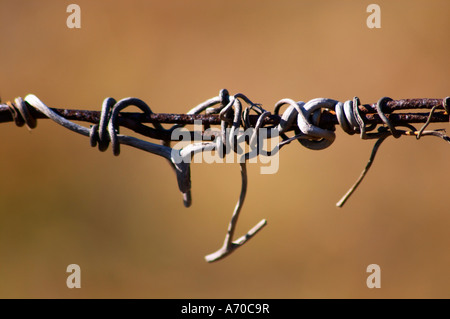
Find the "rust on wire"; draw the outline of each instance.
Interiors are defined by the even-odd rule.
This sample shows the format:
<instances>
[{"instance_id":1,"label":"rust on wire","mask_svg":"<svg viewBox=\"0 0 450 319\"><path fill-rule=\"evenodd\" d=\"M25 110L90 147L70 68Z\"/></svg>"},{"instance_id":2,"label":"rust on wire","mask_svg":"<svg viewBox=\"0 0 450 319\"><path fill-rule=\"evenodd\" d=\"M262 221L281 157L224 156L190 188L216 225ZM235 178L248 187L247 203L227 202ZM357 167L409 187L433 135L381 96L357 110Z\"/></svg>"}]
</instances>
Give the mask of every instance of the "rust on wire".
<instances>
[{"instance_id":1,"label":"rust on wire","mask_svg":"<svg viewBox=\"0 0 450 319\"><path fill-rule=\"evenodd\" d=\"M368 171L382 142L389 137L414 136L419 139L423 136L436 136L450 143L450 139L443 130L425 130L430 123L449 122L450 104L450 96L443 99L405 99L395 100L385 97L372 104L361 104L359 98L342 102L330 99L320 98L301 103L290 99L283 99L276 103L273 113L265 110L260 104L254 103L247 97L240 93L231 96L226 89L220 91L219 95L198 105L185 114L154 113L144 101L134 98L128 98L118 101L108 97L104 100L101 111L95 111L60 108L50 108L34 95L27 95L25 99L17 98L12 102L0 105L0 123L13 122L18 126L27 125L30 129L36 126L36 119L48 118L67 129L88 137L92 146L104 151L111 145L114 155L119 155L121 143L166 158L174 169L185 207L191 206L190 161L194 154L215 150L223 159L227 152L238 153L237 139L239 129L250 130L252 134L244 139L248 145L260 145L261 129L266 128L275 131L275 136L282 139L274 149L268 151L257 148L256 153L246 152L241 158L241 194L233 212L223 246L215 252L204 257L208 263L222 259L244 244L264 227L267 223L264 218L245 234L237 239L233 239L239 214L244 201L247 187L247 160L261 154L268 156L276 155L281 148L295 140L308 149L321 150L330 146L336 138L335 127L339 125L346 134L360 134L361 139L376 139L369 161L357 181L336 205L341 208L356 189ZM171 141L178 141L182 137L173 134L177 129L187 125L194 125L194 130L186 130L194 142L179 150L170 147ZM163 142L158 144L119 133L119 127L125 127L139 134ZM137 106L142 112L122 112L125 108L132 105ZM90 129L71 121L91 123ZM213 132L208 129L213 125L220 125L220 130ZM414 124L425 123L418 130ZM171 128L163 128L163 124L172 124ZM197 131L196 124L200 124L201 134ZM281 107L287 107L283 113L279 115ZM416 112L421 109L428 111L423 113ZM289 137L285 134L289 132L294 135ZM271 134L261 137L268 139Z\"/></svg>"},{"instance_id":2,"label":"rust on wire","mask_svg":"<svg viewBox=\"0 0 450 319\"><path fill-rule=\"evenodd\" d=\"M173 124L192 125L197 121L201 121L203 125L220 125L221 121L218 114L184 114L162 113L155 113L147 115L142 113L120 112L119 124L131 129L138 128L139 124L150 123ZM388 114L398 110L417 109L431 109L435 106L442 105L442 99L403 99L387 102L385 112L392 122L398 125L413 123L425 123L429 118L429 113L406 113ZM95 111L76 109L50 108L57 114L69 120L86 122L95 124L99 123L101 112ZM381 124L383 123L380 117L376 112L376 104L366 104L359 107L363 119L366 124ZM319 124L321 126L337 125L338 123L335 112L323 111ZM0 123L12 122L14 119L9 108L5 103L0 106ZM445 112L435 112L430 119L430 123L436 123L449 122L449 115ZM281 116L272 114L264 119L264 125L279 125ZM37 119L45 119L49 117L34 108L29 106L29 110L32 116ZM258 115L249 115L250 124L255 125L259 117ZM167 139L166 135L151 134L153 138Z\"/></svg>"}]
</instances>

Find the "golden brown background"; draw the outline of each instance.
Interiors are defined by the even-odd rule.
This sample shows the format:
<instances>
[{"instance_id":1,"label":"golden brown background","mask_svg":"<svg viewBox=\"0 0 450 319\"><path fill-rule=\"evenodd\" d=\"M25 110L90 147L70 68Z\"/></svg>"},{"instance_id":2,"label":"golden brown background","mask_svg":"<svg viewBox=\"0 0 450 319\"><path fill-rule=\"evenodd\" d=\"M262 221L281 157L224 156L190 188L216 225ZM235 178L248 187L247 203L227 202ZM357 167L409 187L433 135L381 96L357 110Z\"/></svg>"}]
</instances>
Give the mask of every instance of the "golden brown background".
<instances>
[{"instance_id":1,"label":"golden brown background","mask_svg":"<svg viewBox=\"0 0 450 319\"><path fill-rule=\"evenodd\" d=\"M245 246L218 263L208 264L202 258L221 246L230 215L239 194L240 178L238 164L192 165L193 205L188 210L183 206L174 175L166 160L125 146L119 158L90 147L88 139L64 129L49 120L41 120L33 132L10 123L0 125L0 298L450 298L450 240L449 177L450 145L436 138L387 139L365 181L343 209L334 206L355 180L369 157L373 142L346 135L339 127L336 142L325 151L310 151L295 143L281 150L279 173L260 176L258 164L250 164L248 194L237 230L238 237L263 218L268 218L268 226ZM442 98L449 95L449 1L376 1L381 7L382 29L369 29L366 25L368 1L99 1L75 1L81 8L81 29L66 28L66 7L73 1L1 0L0 5L0 92L3 102L33 92L49 106L99 110L104 97L122 98L133 95L149 103L155 112L182 113L226 88L232 93L242 92L269 110L281 97L305 100L323 96L343 101L359 95L363 103L375 103L382 95L397 98ZM373 262L381 266L381 289L366 288L366 267ZM66 288L66 266L75 263L81 266L81 289Z\"/></svg>"}]
</instances>

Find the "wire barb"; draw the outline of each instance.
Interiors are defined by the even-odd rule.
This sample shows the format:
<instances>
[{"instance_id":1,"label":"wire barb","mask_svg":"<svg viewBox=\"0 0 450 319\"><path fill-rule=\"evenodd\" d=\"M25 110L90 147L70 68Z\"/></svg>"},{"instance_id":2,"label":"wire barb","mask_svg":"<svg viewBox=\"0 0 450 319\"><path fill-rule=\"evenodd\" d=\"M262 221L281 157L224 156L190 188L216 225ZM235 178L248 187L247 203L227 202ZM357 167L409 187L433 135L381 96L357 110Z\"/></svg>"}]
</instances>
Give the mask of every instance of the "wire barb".
<instances>
[{"instance_id":1,"label":"wire barb","mask_svg":"<svg viewBox=\"0 0 450 319\"><path fill-rule=\"evenodd\" d=\"M434 136L439 137L450 143L450 138L441 130L425 130L431 122L449 122L450 96L443 99L418 99L396 100L386 97L381 98L376 104L361 105L360 99L356 97L343 103L332 99L318 98L306 102L283 99L276 103L273 114L241 93L231 95L225 88L218 95L196 106L185 114L173 114L153 113L149 106L142 100L130 97L117 101L112 98L105 98L100 112L50 108L34 95L27 95L25 99L17 98L12 102L0 105L0 123L13 121L18 126L26 125L30 130L36 127L38 118L48 118L64 127L89 138L91 147L96 147L103 152L107 150L110 144L114 155L120 155L120 144L128 145L165 158L173 168L177 178L178 188L182 194L184 206L188 207L192 204L190 166L194 154L212 151L217 151L221 159L231 152L239 153L239 143L245 141L252 150L240 157L241 179L241 192L230 220L224 242L220 249L204 258L208 262L218 261L229 255L244 244L266 226L267 222L264 218L244 235L233 241L238 218L244 203L248 184L246 163L250 159L261 154L267 156L276 155L281 148L295 140L308 149L321 150L330 146L336 138L335 126L340 126L345 133L352 135L358 133L361 139L377 139L367 164L356 182L336 205L341 208L360 184L372 165L380 145L387 137L414 136L419 139L423 136ZM171 148L171 142L180 140L180 136L173 133L187 125L196 123L201 120L202 132L188 131L189 136L194 137L194 142L180 149ZM120 134L120 126L126 127L141 135L158 140L160 144L153 143L131 136ZM278 135L281 139L273 150L267 151L260 148L261 140ZM430 111L426 113L393 113L397 110L416 110L425 109ZM130 105L137 106L141 113L127 113L122 111ZM88 128L73 122L73 120L89 122L93 124ZM209 129L211 125L220 125L220 131L211 133ZM251 130L250 136L241 135L240 129ZM265 136L260 132L267 127L271 133ZM418 131L413 123L425 123ZM174 125L167 129L162 126L163 123ZM288 137L287 132L294 131L295 135ZM281 115L280 111L283 106L288 106ZM152 128L143 123L152 123ZM445 112L437 112L441 107ZM408 130L398 129L405 126Z\"/></svg>"}]
</instances>

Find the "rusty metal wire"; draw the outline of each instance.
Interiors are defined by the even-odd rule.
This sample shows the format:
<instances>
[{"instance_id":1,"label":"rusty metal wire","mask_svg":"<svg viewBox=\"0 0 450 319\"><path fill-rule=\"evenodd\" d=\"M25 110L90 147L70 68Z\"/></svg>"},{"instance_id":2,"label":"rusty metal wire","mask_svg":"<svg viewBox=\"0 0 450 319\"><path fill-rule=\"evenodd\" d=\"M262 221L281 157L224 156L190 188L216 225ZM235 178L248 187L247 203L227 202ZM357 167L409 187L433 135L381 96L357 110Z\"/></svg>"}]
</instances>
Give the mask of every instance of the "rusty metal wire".
<instances>
[{"instance_id":1,"label":"rusty metal wire","mask_svg":"<svg viewBox=\"0 0 450 319\"><path fill-rule=\"evenodd\" d=\"M196 106L185 114L172 114L154 113L144 101L136 98L127 98L117 101L112 98L105 98L101 111L76 110L61 108L50 108L34 95L28 95L0 105L0 123L13 121L18 126L26 125L29 129L36 128L37 119L49 118L64 127L82 135L89 137L91 146L96 147L101 151L106 151L110 144L114 155L120 155L120 145L125 144L166 158L175 171L179 189L183 196L183 201L186 208L191 205L191 190L190 163L195 154L216 150L221 158L232 152L239 153L239 142L245 141L252 148L251 152L243 153L239 160L241 171L241 192L230 221L223 245L219 250L205 257L207 262L217 261L225 257L244 244L268 223L263 219L244 235L233 241L234 233L247 190L247 175L246 164L249 159L259 155L273 156L283 147L295 140L308 149L321 150L330 146L336 138L335 127L340 126L348 135L359 134L361 139L377 139L367 165L356 182L336 205L341 208L359 185L371 166L381 144L388 137L414 136L418 139L424 136L437 136L450 143L450 139L443 130L425 130L430 123L449 122L450 96L443 99L411 99L393 100L385 96L376 103L362 105L358 97L343 103L336 100L320 98L306 102L283 99L276 103L273 114L241 93L231 95L224 88L218 95ZM195 130L185 131L194 142L180 149L171 148L171 142L182 140L183 135L175 134L179 129L191 124L200 124L203 129L199 132ZM126 127L141 135L159 141L160 145L131 136L120 134L120 126ZM271 150L267 151L260 147L261 141L276 136L281 137L281 141ZM130 105L138 107L143 113L128 113L122 111ZM88 128L73 122L74 120L92 123ZM220 131L209 131L210 125L220 125ZM241 129L250 131L250 135L242 135ZM416 129L413 124L424 123L420 129ZM174 124L169 128L164 128L161 124ZM281 115L280 111L283 106L288 106ZM294 131L295 135L287 136L289 131ZM270 134L261 134L263 128ZM426 113L417 113L421 109ZM400 110L404 113L393 113ZM147 126L149 122L153 127Z\"/></svg>"}]
</instances>

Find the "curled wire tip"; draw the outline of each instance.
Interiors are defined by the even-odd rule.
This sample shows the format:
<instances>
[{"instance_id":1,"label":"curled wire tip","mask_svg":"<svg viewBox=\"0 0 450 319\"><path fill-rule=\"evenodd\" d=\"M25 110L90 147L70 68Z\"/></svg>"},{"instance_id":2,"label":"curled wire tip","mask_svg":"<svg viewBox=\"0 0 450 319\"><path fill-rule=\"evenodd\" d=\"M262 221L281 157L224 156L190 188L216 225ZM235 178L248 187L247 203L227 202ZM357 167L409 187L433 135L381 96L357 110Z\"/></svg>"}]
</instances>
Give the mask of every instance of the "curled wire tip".
<instances>
[{"instance_id":1,"label":"curled wire tip","mask_svg":"<svg viewBox=\"0 0 450 319\"><path fill-rule=\"evenodd\" d=\"M350 197L353 192L350 192L350 191L344 195L336 204L336 207L341 208L342 208L345 203L349 197Z\"/></svg>"},{"instance_id":2,"label":"curled wire tip","mask_svg":"<svg viewBox=\"0 0 450 319\"><path fill-rule=\"evenodd\" d=\"M190 207L192 204L192 200L191 193L189 190L187 193L183 193L183 203L186 208Z\"/></svg>"},{"instance_id":3,"label":"curled wire tip","mask_svg":"<svg viewBox=\"0 0 450 319\"><path fill-rule=\"evenodd\" d=\"M267 225L267 220L263 219L251 229L247 233L236 240L232 242L225 241L223 246L215 252L206 256L205 257L205 261L209 263L215 262L221 260L229 255L244 244L250 239L254 236Z\"/></svg>"}]
</instances>

